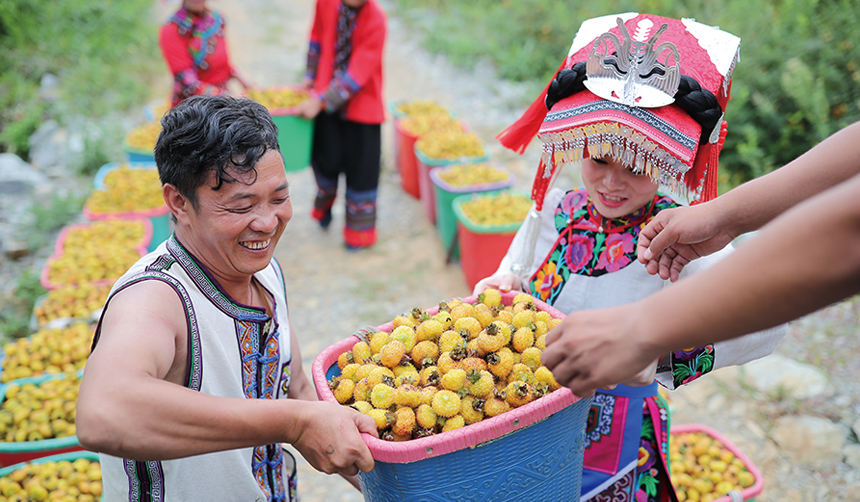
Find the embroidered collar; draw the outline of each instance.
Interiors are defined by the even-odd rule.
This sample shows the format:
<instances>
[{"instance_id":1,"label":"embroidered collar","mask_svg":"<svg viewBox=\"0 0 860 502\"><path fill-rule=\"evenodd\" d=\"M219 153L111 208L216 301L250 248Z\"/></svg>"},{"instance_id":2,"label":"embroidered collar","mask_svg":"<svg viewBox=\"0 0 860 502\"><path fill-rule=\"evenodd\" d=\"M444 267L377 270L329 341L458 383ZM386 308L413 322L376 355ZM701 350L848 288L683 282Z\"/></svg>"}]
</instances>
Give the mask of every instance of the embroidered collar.
<instances>
[{"instance_id":1,"label":"embroidered collar","mask_svg":"<svg viewBox=\"0 0 860 502\"><path fill-rule=\"evenodd\" d=\"M178 27L180 35L187 35L190 31L192 39L188 49L193 58L195 67L206 69L208 65L205 60L208 55L213 52L216 41L215 35L221 31L224 23L222 16L217 11L207 10L202 16L195 15L183 8L176 12L168 21L175 23Z\"/></svg>"},{"instance_id":2,"label":"embroidered collar","mask_svg":"<svg viewBox=\"0 0 860 502\"><path fill-rule=\"evenodd\" d=\"M178 240L174 233L167 242L168 250L204 295L215 305L226 314L240 321L266 322L273 319L265 313L265 309L243 304L236 301L223 289L218 281L199 260L192 255ZM268 292L273 302L272 311L274 314L276 307L274 296Z\"/></svg>"},{"instance_id":3,"label":"embroidered collar","mask_svg":"<svg viewBox=\"0 0 860 502\"><path fill-rule=\"evenodd\" d=\"M567 192L556 210L556 226L559 231L568 226L575 229L588 230L600 233L617 233L635 226L642 226L653 216L658 203L663 204L672 200L658 192L646 205L627 215L616 218L606 218L599 213L586 189L581 188Z\"/></svg>"}]
</instances>

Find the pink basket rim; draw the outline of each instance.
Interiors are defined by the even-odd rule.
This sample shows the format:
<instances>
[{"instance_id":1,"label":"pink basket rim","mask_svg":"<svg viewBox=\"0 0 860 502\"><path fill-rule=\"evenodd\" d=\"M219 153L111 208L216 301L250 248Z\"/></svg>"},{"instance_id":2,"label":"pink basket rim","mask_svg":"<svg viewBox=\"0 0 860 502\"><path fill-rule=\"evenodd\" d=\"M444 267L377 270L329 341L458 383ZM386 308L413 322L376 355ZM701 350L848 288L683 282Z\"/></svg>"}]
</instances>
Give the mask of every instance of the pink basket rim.
<instances>
[{"instance_id":1,"label":"pink basket rim","mask_svg":"<svg viewBox=\"0 0 860 502\"><path fill-rule=\"evenodd\" d=\"M296 116L292 111L292 107L283 107L270 109L267 108L271 116L294 116L301 119L306 120L305 118ZM255 90L279 90L284 89L299 90L303 90L299 84L287 84L285 85L280 85L264 87L255 88ZM242 91L241 96L247 98L247 91Z\"/></svg>"},{"instance_id":2,"label":"pink basket rim","mask_svg":"<svg viewBox=\"0 0 860 502\"><path fill-rule=\"evenodd\" d=\"M422 438L401 442L384 441L368 434L362 435L375 460L394 463L409 463L446 454L485 443L534 424L575 403L580 399L567 388L561 388L537 400L499 415L462 428ZM330 346L316 357L312 366L312 377L320 399L337 403L327 383L326 372L336 362L339 355L353 346L360 339L354 335ZM536 308L549 312L552 317L563 319L566 315L537 298L533 298ZM509 304L519 292L502 293L502 302ZM384 331L390 331L393 322L389 322L375 328ZM461 300L470 303L477 301L477 296L473 295ZM426 310L432 315L438 312L438 306Z\"/></svg>"},{"instance_id":3,"label":"pink basket rim","mask_svg":"<svg viewBox=\"0 0 860 502\"><path fill-rule=\"evenodd\" d=\"M58 237L54 253L46 261L40 273L40 284L47 290L57 289L75 283L58 283L52 282L49 278L50 265L55 261L62 256L63 242L68 234L68 227L65 227ZM152 237L152 227L150 222L148 229L148 238L144 244L139 244L134 248L138 253L141 258L148 253L147 247ZM92 281L85 281L95 286L113 285L119 277L108 278ZM72 225L76 227L82 225ZM147 233L145 230L145 238Z\"/></svg>"},{"instance_id":4,"label":"pink basket rim","mask_svg":"<svg viewBox=\"0 0 860 502\"><path fill-rule=\"evenodd\" d=\"M129 219L152 218L156 218L167 214L170 211L166 204L156 208L144 210L137 210L121 212L109 212L101 213L90 210L87 203L83 208L83 215L90 220L117 219Z\"/></svg>"},{"instance_id":5,"label":"pink basket rim","mask_svg":"<svg viewBox=\"0 0 860 502\"><path fill-rule=\"evenodd\" d=\"M738 458L742 460L746 468L755 477L755 483L749 487L743 489L741 493L743 500L750 500L762 492L764 485L764 480L762 475L758 468L746 454L732 442L719 432L713 428L703 424L692 423L694 424L671 425L670 434L697 432L704 432L713 438L719 441ZM714 502L732 502L731 497L727 495L714 500Z\"/></svg>"}]
</instances>

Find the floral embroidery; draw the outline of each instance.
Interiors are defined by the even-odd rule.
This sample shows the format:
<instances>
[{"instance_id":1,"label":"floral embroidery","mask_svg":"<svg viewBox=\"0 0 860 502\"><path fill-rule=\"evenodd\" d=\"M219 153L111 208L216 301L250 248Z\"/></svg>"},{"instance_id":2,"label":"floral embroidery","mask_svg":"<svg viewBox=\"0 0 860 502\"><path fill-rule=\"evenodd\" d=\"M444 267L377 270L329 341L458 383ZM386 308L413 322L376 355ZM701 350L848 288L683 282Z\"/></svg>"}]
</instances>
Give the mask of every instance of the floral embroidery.
<instances>
[{"instance_id":1,"label":"floral embroidery","mask_svg":"<svg viewBox=\"0 0 860 502\"><path fill-rule=\"evenodd\" d=\"M621 270L635 261L636 244L639 233L649 220L661 210L678 206L669 198L658 193L652 201L636 211L622 218L606 219L597 212L585 189L576 189L566 193L555 210L554 223L559 235L555 245L530 282L532 294L551 304L555 301L569 278L572 274L596 277Z\"/></svg>"},{"instance_id":2,"label":"floral embroidery","mask_svg":"<svg viewBox=\"0 0 860 502\"><path fill-rule=\"evenodd\" d=\"M706 345L708 346L690 348L674 351L671 355L671 364L674 386L684 385L698 378L702 375L713 370L715 353L713 345Z\"/></svg>"}]
</instances>

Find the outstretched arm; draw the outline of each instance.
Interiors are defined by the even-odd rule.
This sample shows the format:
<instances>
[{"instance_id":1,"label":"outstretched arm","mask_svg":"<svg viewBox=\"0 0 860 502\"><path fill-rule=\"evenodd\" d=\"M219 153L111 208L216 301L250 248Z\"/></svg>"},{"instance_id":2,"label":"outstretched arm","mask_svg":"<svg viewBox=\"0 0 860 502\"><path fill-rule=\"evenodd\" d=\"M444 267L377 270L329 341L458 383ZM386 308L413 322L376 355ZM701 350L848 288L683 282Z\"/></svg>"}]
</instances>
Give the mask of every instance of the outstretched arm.
<instances>
[{"instance_id":1,"label":"outstretched arm","mask_svg":"<svg viewBox=\"0 0 860 502\"><path fill-rule=\"evenodd\" d=\"M839 131L784 167L746 183L709 202L699 205L662 211L640 233L637 250L639 259L651 274L658 274L664 279L677 280L680 272L689 261L721 249L740 234L758 229L792 206L857 174L860 168L860 121Z\"/></svg>"},{"instance_id":2,"label":"outstretched arm","mask_svg":"<svg viewBox=\"0 0 860 502\"><path fill-rule=\"evenodd\" d=\"M718 264L638 302L608 309L571 313L561 325L549 333L542 360L559 382L580 395L586 395L597 388L626 381L661 355L671 350L725 340L787 322L860 292L860 179L858 175L794 207L763 228L761 233Z\"/></svg>"}]
</instances>

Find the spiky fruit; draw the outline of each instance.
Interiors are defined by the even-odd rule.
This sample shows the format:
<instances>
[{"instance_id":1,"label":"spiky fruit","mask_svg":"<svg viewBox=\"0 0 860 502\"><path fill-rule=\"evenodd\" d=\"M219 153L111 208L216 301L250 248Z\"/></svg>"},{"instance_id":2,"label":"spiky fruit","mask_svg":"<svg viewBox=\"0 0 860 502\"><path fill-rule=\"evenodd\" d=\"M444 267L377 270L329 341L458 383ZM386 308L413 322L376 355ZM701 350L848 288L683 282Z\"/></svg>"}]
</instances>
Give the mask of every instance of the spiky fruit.
<instances>
[{"instance_id":1,"label":"spiky fruit","mask_svg":"<svg viewBox=\"0 0 860 502\"><path fill-rule=\"evenodd\" d=\"M472 424L481 421L484 417L483 408L484 404L483 400L470 395L465 397L461 400L460 415L463 417L466 424Z\"/></svg>"},{"instance_id":2,"label":"spiky fruit","mask_svg":"<svg viewBox=\"0 0 860 502\"><path fill-rule=\"evenodd\" d=\"M485 398L493 392L494 388L494 380L492 374L488 371L471 370L467 375L466 390L472 395L481 398Z\"/></svg>"},{"instance_id":3,"label":"spiky fruit","mask_svg":"<svg viewBox=\"0 0 860 502\"><path fill-rule=\"evenodd\" d=\"M501 302L501 294L499 290L492 288L488 288L478 295L478 301L490 307L500 306Z\"/></svg>"},{"instance_id":4,"label":"spiky fruit","mask_svg":"<svg viewBox=\"0 0 860 502\"><path fill-rule=\"evenodd\" d=\"M439 338L439 337L444 330L444 326L438 321L432 318L424 321L416 327L416 337L419 342L427 340L434 341Z\"/></svg>"},{"instance_id":5,"label":"spiky fruit","mask_svg":"<svg viewBox=\"0 0 860 502\"><path fill-rule=\"evenodd\" d=\"M398 328L399 326L403 326L414 327L416 323L413 320L410 315L402 315L394 318L392 322L392 330Z\"/></svg>"},{"instance_id":6,"label":"spiky fruit","mask_svg":"<svg viewBox=\"0 0 860 502\"><path fill-rule=\"evenodd\" d=\"M535 322L534 312L530 310L524 310L515 314L511 323L515 329L519 329L525 327L530 327Z\"/></svg>"},{"instance_id":7,"label":"spiky fruit","mask_svg":"<svg viewBox=\"0 0 860 502\"><path fill-rule=\"evenodd\" d=\"M487 370L488 368L486 361L482 358L478 357L466 357L459 362L459 367L466 371L467 373L473 370Z\"/></svg>"},{"instance_id":8,"label":"spiky fruit","mask_svg":"<svg viewBox=\"0 0 860 502\"><path fill-rule=\"evenodd\" d=\"M372 388L367 378L364 378L356 382L353 393L353 397L356 402L363 401L370 401L370 399Z\"/></svg>"},{"instance_id":9,"label":"spiky fruit","mask_svg":"<svg viewBox=\"0 0 860 502\"><path fill-rule=\"evenodd\" d=\"M401 442L408 441L412 439L412 433L404 435L396 434L393 430L388 433L390 437L388 440L396 442Z\"/></svg>"},{"instance_id":10,"label":"spiky fruit","mask_svg":"<svg viewBox=\"0 0 860 502\"><path fill-rule=\"evenodd\" d=\"M434 386L439 384L441 376L436 366L427 366L422 369L420 373L420 382L422 386Z\"/></svg>"},{"instance_id":11,"label":"spiky fruit","mask_svg":"<svg viewBox=\"0 0 860 502\"><path fill-rule=\"evenodd\" d=\"M485 357L487 353L481 350L479 346L476 338L468 341L466 347L467 353L475 355L479 357Z\"/></svg>"},{"instance_id":12,"label":"spiky fruit","mask_svg":"<svg viewBox=\"0 0 860 502\"><path fill-rule=\"evenodd\" d=\"M552 318L551 314L549 312L545 311L537 311L535 314L535 321L541 321L545 323L548 323Z\"/></svg>"},{"instance_id":13,"label":"spiky fruit","mask_svg":"<svg viewBox=\"0 0 860 502\"><path fill-rule=\"evenodd\" d=\"M528 403L532 400L532 394L529 385L521 381L514 381L509 383L505 390L507 403L514 407L522 406Z\"/></svg>"},{"instance_id":14,"label":"spiky fruit","mask_svg":"<svg viewBox=\"0 0 860 502\"><path fill-rule=\"evenodd\" d=\"M536 347L531 347L524 350L521 355L521 362L526 365L530 367L533 371L541 366L541 357L542 351Z\"/></svg>"},{"instance_id":15,"label":"spiky fruit","mask_svg":"<svg viewBox=\"0 0 860 502\"><path fill-rule=\"evenodd\" d=\"M417 342L416 334L414 328L406 325L395 328L390 334L389 340L393 339L401 341L405 347L406 352L411 352L412 349Z\"/></svg>"},{"instance_id":16,"label":"spiky fruit","mask_svg":"<svg viewBox=\"0 0 860 502\"><path fill-rule=\"evenodd\" d=\"M462 317L453 322L453 330L460 334L464 331L468 332L469 336L467 337L470 339L476 338L484 327L478 319L474 317Z\"/></svg>"},{"instance_id":17,"label":"spiky fruit","mask_svg":"<svg viewBox=\"0 0 860 502\"><path fill-rule=\"evenodd\" d=\"M421 391L417 386L409 384L404 384L394 389L394 402L399 406L414 408L421 404Z\"/></svg>"},{"instance_id":18,"label":"spiky fruit","mask_svg":"<svg viewBox=\"0 0 860 502\"><path fill-rule=\"evenodd\" d=\"M451 325L452 327L453 320L450 314L447 310L441 310L437 314L433 316L432 320L433 319L439 322L442 326L444 330L450 329Z\"/></svg>"},{"instance_id":19,"label":"spiky fruit","mask_svg":"<svg viewBox=\"0 0 860 502\"><path fill-rule=\"evenodd\" d=\"M361 365L354 363L352 363L342 368L341 374L342 378L347 378L357 382L356 374Z\"/></svg>"},{"instance_id":20,"label":"spiky fruit","mask_svg":"<svg viewBox=\"0 0 860 502\"><path fill-rule=\"evenodd\" d=\"M498 326L499 325L495 322L491 324L478 335L477 339L478 345L480 350L489 353L495 352L499 350L507 344L509 340Z\"/></svg>"},{"instance_id":21,"label":"spiky fruit","mask_svg":"<svg viewBox=\"0 0 860 502\"><path fill-rule=\"evenodd\" d=\"M355 382L353 380L346 378L340 378L336 384L332 391L335 397L339 403L343 404L352 400L355 386Z\"/></svg>"},{"instance_id":22,"label":"spiky fruit","mask_svg":"<svg viewBox=\"0 0 860 502\"><path fill-rule=\"evenodd\" d=\"M446 432L464 427L465 426L465 422L464 418L460 415L456 415L445 420L445 423L442 428L442 432Z\"/></svg>"},{"instance_id":23,"label":"spiky fruit","mask_svg":"<svg viewBox=\"0 0 860 502\"><path fill-rule=\"evenodd\" d=\"M513 353L506 347L505 347L494 353L488 354L486 358L488 363L489 369L492 374L499 378L506 378L510 373L514 363L513 358Z\"/></svg>"},{"instance_id":24,"label":"spiky fruit","mask_svg":"<svg viewBox=\"0 0 860 502\"><path fill-rule=\"evenodd\" d=\"M491 417L497 416L501 414L510 410L510 406L507 401L495 396L493 396L485 400L484 407L484 412L486 416Z\"/></svg>"},{"instance_id":25,"label":"spiky fruit","mask_svg":"<svg viewBox=\"0 0 860 502\"><path fill-rule=\"evenodd\" d=\"M390 336L389 332L382 331L378 331L370 336L369 346L373 354L377 354L381 352L382 348L388 343Z\"/></svg>"},{"instance_id":26,"label":"spiky fruit","mask_svg":"<svg viewBox=\"0 0 860 502\"><path fill-rule=\"evenodd\" d=\"M376 366L367 377L369 385L372 388L381 383L385 383L390 386L393 386L395 375L391 369L383 366Z\"/></svg>"},{"instance_id":27,"label":"spiky fruit","mask_svg":"<svg viewBox=\"0 0 860 502\"><path fill-rule=\"evenodd\" d=\"M366 414L373 409L372 404L366 401L357 401L349 405L352 407L362 413Z\"/></svg>"},{"instance_id":28,"label":"spiky fruit","mask_svg":"<svg viewBox=\"0 0 860 502\"><path fill-rule=\"evenodd\" d=\"M417 379L418 371L416 367L410 363L404 363L406 364L401 364L392 368L393 374L394 372L395 377L399 377L403 375L408 373L412 373L416 374Z\"/></svg>"},{"instance_id":29,"label":"spiky fruit","mask_svg":"<svg viewBox=\"0 0 860 502\"><path fill-rule=\"evenodd\" d=\"M464 317L474 317L474 309L472 305L467 303L463 303L451 308L450 313L452 317L452 320L456 323L457 320Z\"/></svg>"},{"instance_id":30,"label":"spiky fruit","mask_svg":"<svg viewBox=\"0 0 860 502\"><path fill-rule=\"evenodd\" d=\"M406 384L411 385L415 385L417 386L420 382L420 375L417 373L407 372L403 372L403 373L395 377L393 386L396 388Z\"/></svg>"},{"instance_id":31,"label":"spiky fruit","mask_svg":"<svg viewBox=\"0 0 860 502\"><path fill-rule=\"evenodd\" d=\"M437 362L437 367L439 372L441 376L457 366L457 362L452 358L450 351L441 353Z\"/></svg>"},{"instance_id":32,"label":"spiky fruit","mask_svg":"<svg viewBox=\"0 0 860 502\"><path fill-rule=\"evenodd\" d=\"M519 303L524 302L532 304L534 303L534 298L530 295L525 293L521 293L516 295L512 301L511 305L515 305Z\"/></svg>"},{"instance_id":33,"label":"spiky fruit","mask_svg":"<svg viewBox=\"0 0 860 502\"><path fill-rule=\"evenodd\" d=\"M446 418L455 416L459 412L460 406L460 398L456 393L449 390L440 390L433 395L432 404L432 409L437 415Z\"/></svg>"},{"instance_id":34,"label":"spiky fruit","mask_svg":"<svg viewBox=\"0 0 860 502\"><path fill-rule=\"evenodd\" d=\"M417 343L413 349L410 355L414 364L423 367L426 365L433 365L438 357L439 355L439 348L437 344L432 341L426 340Z\"/></svg>"},{"instance_id":35,"label":"spiky fruit","mask_svg":"<svg viewBox=\"0 0 860 502\"><path fill-rule=\"evenodd\" d=\"M513 322L513 314L508 310L502 310L497 313L496 320L509 324Z\"/></svg>"},{"instance_id":36,"label":"spiky fruit","mask_svg":"<svg viewBox=\"0 0 860 502\"><path fill-rule=\"evenodd\" d=\"M561 324L563 320L559 318L554 318L547 322L548 329L551 330Z\"/></svg>"},{"instance_id":37,"label":"spiky fruit","mask_svg":"<svg viewBox=\"0 0 860 502\"><path fill-rule=\"evenodd\" d=\"M358 380L369 377L370 373L378 367L374 364L367 363L369 364L362 364L356 371L355 378Z\"/></svg>"},{"instance_id":38,"label":"spiky fruit","mask_svg":"<svg viewBox=\"0 0 860 502\"><path fill-rule=\"evenodd\" d=\"M393 368L401 363L406 352L405 345L400 340L394 339L388 342L382 349L380 353L380 360L383 365L389 368Z\"/></svg>"},{"instance_id":39,"label":"spiky fruit","mask_svg":"<svg viewBox=\"0 0 860 502\"><path fill-rule=\"evenodd\" d=\"M388 427L395 422L395 418L394 414L386 409L373 408L369 411L365 413L373 418L376 423L377 428L380 430L384 429Z\"/></svg>"},{"instance_id":40,"label":"spiky fruit","mask_svg":"<svg viewBox=\"0 0 860 502\"><path fill-rule=\"evenodd\" d=\"M512 368L511 372L508 376L508 382L512 382L517 381L529 383L533 380L533 373L530 367L522 363L515 363Z\"/></svg>"},{"instance_id":41,"label":"spiky fruit","mask_svg":"<svg viewBox=\"0 0 860 502\"><path fill-rule=\"evenodd\" d=\"M424 404L432 405L432 399L434 395L438 392L437 386L426 386L421 388L421 403Z\"/></svg>"},{"instance_id":42,"label":"spiky fruit","mask_svg":"<svg viewBox=\"0 0 860 502\"><path fill-rule=\"evenodd\" d=\"M368 344L363 341L359 341L353 346L352 353L354 362L364 362L371 359L373 355Z\"/></svg>"},{"instance_id":43,"label":"spiky fruit","mask_svg":"<svg viewBox=\"0 0 860 502\"><path fill-rule=\"evenodd\" d=\"M536 381L542 383L546 385L550 391L554 391L561 387L559 383L555 380L554 376L550 370L544 366L540 366L534 373Z\"/></svg>"},{"instance_id":44,"label":"spiky fruit","mask_svg":"<svg viewBox=\"0 0 860 502\"><path fill-rule=\"evenodd\" d=\"M453 368L442 376L440 384L442 388L459 393L464 386L466 381L466 373L463 369L457 368Z\"/></svg>"},{"instance_id":45,"label":"spiky fruit","mask_svg":"<svg viewBox=\"0 0 860 502\"><path fill-rule=\"evenodd\" d=\"M417 307L412 309L410 315L416 326L421 322L429 318L429 315L422 309Z\"/></svg>"},{"instance_id":46,"label":"spiky fruit","mask_svg":"<svg viewBox=\"0 0 860 502\"><path fill-rule=\"evenodd\" d=\"M337 362L338 366L341 370L349 364L353 363L354 361L352 352L344 352L339 355Z\"/></svg>"},{"instance_id":47,"label":"spiky fruit","mask_svg":"<svg viewBox=\"0 0 860 502\"><path fill-rule=\"evenodd\" d=\"M533 331L528 327L522 327L516 330L512 338L512 344L515 350L520 353L527 348L533 346L535 340Z\"/></svg>"},{"instance_id":48,"label":"spiky fruit","mask_svg":"<svg viewBox=\"0 0 860 502\"><path fill-rule=\"evenodd\" d=\"M495 314L492 308L482 303L476 303L475 306L475 315L474 319L476 319L482 328L490 324L495 318Z\"/></svg>"},{"instance_id":49,"label":"spiky fruit","mask_svg":"<svg viewBox=\"0 0 860 502\"><path fill-rule=\"evenodd\" d=\"M392 433L396 436L411 436L416 424L416 418L415 413L411 407L402 407L395 411L395 422L392 426Z\"/></svg>"},{"instance_id":50,"label":"spiky fruit","mask_svg":"<svg viewBox=\"0 0 860 502\"><path fill-rule=\"evenodd\" d=\"M546 334L542 334L544 335L541 335L536 338L534 346L536 347L542 351L546 349Z\"/></svg>"},{"instance_id":51,"label":"spiky fruit","mask_svg":"<svg viewBox=\"0 0 860 502\"><path fill-rule=\"evenodd\" d=\"M534 329L535 336L540 336L546 334L548 331L548 326L546 322L537 319L534 323L535 328Z\"/></svg>"},{"instance_id":52,"label":"spiky fruit","mask_svg":"<svg viewBox=\"0 0 860 502\"><path fill-rule=\"evenodd\" d=\"M373 387L371 393L371 402L375 408L387 409L394 405L394 388L388 385L380 383Z\"/></svg>"},{"instance_id":53,"label":"spiky fruit","mask_svg":"<svg viewBox=\"0 0 860 502\"><path fill-rule=\"evenodd\" d=\"M420 428L432 429L436 424L437 416L430 405L426 404L421 404L416 411L416 421Z\"/></svg>"},{"instance_id":54,"label":"spiky fruit","mask_svg":"<svg viewBox=\"0 0 860 502\"><path fill-rule=\"evenodd\" d=\"M449 352L459 345L465 345L465 340L458 332L451 330L441 333L438 343L440 353Z\"/></svg>"}]
</instances>

